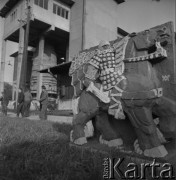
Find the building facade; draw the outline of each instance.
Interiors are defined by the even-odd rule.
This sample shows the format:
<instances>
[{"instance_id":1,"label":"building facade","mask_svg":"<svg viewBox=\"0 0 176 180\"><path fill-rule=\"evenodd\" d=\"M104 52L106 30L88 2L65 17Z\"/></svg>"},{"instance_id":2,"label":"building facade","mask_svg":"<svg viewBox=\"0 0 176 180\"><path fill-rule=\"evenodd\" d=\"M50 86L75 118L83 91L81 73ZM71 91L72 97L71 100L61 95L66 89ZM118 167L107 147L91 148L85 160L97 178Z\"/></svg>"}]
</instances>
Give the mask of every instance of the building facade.
<instances>
[{"instance_id":1,"label":"building facade","mask_svg":"<svg viewBox=\"0 0 176 180\"><path fill-rule=\"evenodd\" d=\"M54 66L63 61L69 60L68 59L69 33L70 29L70 8L74 1L42 0L4 0L0 2L0 16L4 18L4 31L2 41L2 47L3 47L1 55L2 63L6 60L5 53L6 49L5 49L7 40L19 43L17 72L17 87L24 85L22 79L24 75L27 77L31 76L30 83L28 78L25 78L25 83L30 84L31 89L34 96L34 98L39 98L41 91L41 86L46 85L51 95L57 94L57 80L50 74L42 75L38 71L44 68ZM27 53L25 50L27 42L29 47L34 47L36 50L33 55L33 61L32 71L30 75L26 74L31 72L26 70L25 69L24 60ZM1 66L1 74L4 74L4 66ZM4 80L3 76L1 76L1 82L5 81ZM3 89L3 82L0 88ZM27 27L29 24L29 29L27 32Z\"/></svg>"}]
</instances>

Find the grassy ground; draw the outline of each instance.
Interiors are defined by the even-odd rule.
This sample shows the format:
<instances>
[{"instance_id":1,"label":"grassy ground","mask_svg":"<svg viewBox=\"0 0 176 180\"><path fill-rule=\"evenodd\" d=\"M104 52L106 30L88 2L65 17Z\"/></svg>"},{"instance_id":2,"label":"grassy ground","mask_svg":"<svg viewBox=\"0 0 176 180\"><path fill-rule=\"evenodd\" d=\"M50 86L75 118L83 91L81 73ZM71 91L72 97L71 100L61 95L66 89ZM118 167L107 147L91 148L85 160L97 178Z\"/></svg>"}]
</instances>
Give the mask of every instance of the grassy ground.
<instances>
[{"instance_id":1,"label":"grassy ground","mask_svg":"<svg viewBox=\"0 0 176 180\"><path fill-rule=\"evenodd\" d=\"M45 121L33 121L25 119L13 118L7 118L0 117L0 180L72 180L101 179L102 175L101 173L102 163L102 155L95 153L89 151L85 152L69 147L69 140L68 136L71 126L65 125L58 125L58 124Z\"/></svg>"},{"instance_id":2,"label":"grassy ground","mask_svg":"<svg viewBox=\"0 0 176 180\"><path fill-rule=\"evenodd\" d=\"M110 154L99 153L99 151L92 151L80 148L76 148L75 146L69 146L69 133L72 127L69 125L63 125L46 121L34 121L25 119L4 117L0 117L0 180L98 180L102 179L103 175L103 161L104 157L113 157L120 158L125 157L125 163L121 167L123 170L127 167L125 165L131 162L141 163L133 154L129 155L132 157L127 158L126 154L120 153L117 151L106 150L106 152L110 151ZM100 151L103 147L99 147ZM149 173L147 175L151 177Z\"/></svg>"}]
</instances>

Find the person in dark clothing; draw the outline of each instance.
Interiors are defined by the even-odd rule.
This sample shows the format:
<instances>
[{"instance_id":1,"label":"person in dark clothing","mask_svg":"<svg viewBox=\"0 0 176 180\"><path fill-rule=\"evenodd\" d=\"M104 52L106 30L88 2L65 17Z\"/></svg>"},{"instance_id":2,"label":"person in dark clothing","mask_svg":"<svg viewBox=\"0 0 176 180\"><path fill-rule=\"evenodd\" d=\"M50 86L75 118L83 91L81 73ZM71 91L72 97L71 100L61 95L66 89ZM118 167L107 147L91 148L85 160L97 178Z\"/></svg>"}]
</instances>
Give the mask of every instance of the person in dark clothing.
<instances>
[{"instance_id":1,"label":"person in dark clothing","mask_svg":"<svg viewBox=\"0 0 176 180\"><path fill-rule=\"evenodd\" d=\"M18 96L17 109L17 116L18 118L21 112L22 118L24 116L23 111L24 98L24 94L21 88L20 87Z\"/></svg>"},{"instance_id":2,"label":"person in dark clothing","mask_svg":"<svg viewBox=\"0 0 176 180\"><path fill-rule=\"evenodd\" d=\"M48 92L46 91L46 87L44 86L42 86L42 91L39 102L40 102L40 112L39 116L41 120L46 120L47 118L47 112L48 98Z\"/></svg>"},{"instance_id":3,"label":"person in dark clothing","mask_svg":"<svg viewBox=\"0 0 176 180\"><path fill-rule=\"evenodd\" d=\"M2 91L2 95L0 99L2 108L2 112L4 116L7 116L7 107L9 103L9 99L7 94L5 89L3 93Z\"/></svg>"},{"instance_id":4,"label":"person in dark clothing","mask_svg":"<svg viewBox=\"0 0 176 180\"><path fill-rule=\"evenodd\" d=\"M22 112L23 112L23 116L28 117L29 115L30 107L32 99L32 97L31 93L29 89L27 89L27 90L24 94L24 102Z\"/></svg>"}]
</instances>

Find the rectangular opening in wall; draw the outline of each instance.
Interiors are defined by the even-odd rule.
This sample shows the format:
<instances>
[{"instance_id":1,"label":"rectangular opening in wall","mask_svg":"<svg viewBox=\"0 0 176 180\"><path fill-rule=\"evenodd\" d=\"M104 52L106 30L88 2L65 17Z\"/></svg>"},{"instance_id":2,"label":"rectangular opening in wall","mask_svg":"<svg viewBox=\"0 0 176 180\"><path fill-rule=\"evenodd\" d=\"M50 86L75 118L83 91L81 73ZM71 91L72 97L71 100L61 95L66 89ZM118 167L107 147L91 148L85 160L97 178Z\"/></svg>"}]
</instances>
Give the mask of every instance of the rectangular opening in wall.
<instances>
[{"instance_id":1,"label":"rectangular opening in wall","mask_svg":"<svg viewBox=\"0 0 176 180\"><path fill-rule=\"evenodd\" d=\"M69 19L69 10L65 9L62 5L60 5L53 3L53 13L58 15L59 16L60 16L66 19Z\"/></svg>"},{"instance_id":2,"label":"rectangular opening in wall","mask_svg":"<svg viewBox=\"0 0 176 180\"><path fill-rule=\"evenodd\" d=\"M62 12L61 16L64 17L65 17L65 9L62 8Z\"/></svg>"},{"instance_id":3,"label":"rectangular opening in wall","mask_svg":"<svg viewBox=\"0 0 176 180\"><path fill-rule=\"evenodd\" d=\"M35 0L34 3L36 5L47 10L48 8L48 0Z\"/></svg>"},{"instance_id":4,"label":"rectangular opening in wall","mask_svg":"<svg viewBox=\"0 0 176 180\"><path fill-rule=\"evenodd\" d=\"M53 4L53 12L55 15L57 11L56 10L57 7L56 4Z\"/></svg>"},{"instance_id":5,"label":"rectangular opening in wall","mask_svg":"<svg viewBox=\"0 0 176 180\"><path fill-rule=\"evenodd\" d=\"M15 20L17 17L17 9L13 11L10 15L10 20L11 22Z\"/></svg>"},{"instance_id":6,"label":"rectangular opening in wall","mask_svg":"<svg viewBox=\"0 0 176 180\"><path fill-rule=\"evenodd\" d=\"M61 7L58 6L57 9L57 15L61 16Z\"/></svg>"},{"instance_id":7,"label":"rectangular opening in wall","mask_svg":"<svg viewBox=\"0 0 176 180\"><path fill-rule=\"evenodd\" d=\"M39 5L40 7L44 7L44 5L42 4L44 4L43 1L44 0L39 0Z\"/></svg>"},{"instance_id":8,"label":"rectangular opening in wall","mask_svg":"<svg viewBox=\"0 0 176 180\"><path fill-rule=\"evenodd\" d=\"M66 11L66 19L68 19L68 13L70 12Z\"/></svg>"},{"instance_id":9,"label":"rectangular opening in wall","mask_svg":"<svg viewBox=\"0 0 176 180\"><path fill-rule=\"evenodd\" d=\"M44 0L44 9L48 9L48 0Z\"/></svg>"},{"instance_id":10,"label":"rectangular opening in wall","mask_svg":"<svg viewBox=\"0 0 176 180\"><path fill-rule=\"evenodd\" d=\"M35 0L34 2L37 6L39 4L39 0Z\"/></svg>"}]
</instances>

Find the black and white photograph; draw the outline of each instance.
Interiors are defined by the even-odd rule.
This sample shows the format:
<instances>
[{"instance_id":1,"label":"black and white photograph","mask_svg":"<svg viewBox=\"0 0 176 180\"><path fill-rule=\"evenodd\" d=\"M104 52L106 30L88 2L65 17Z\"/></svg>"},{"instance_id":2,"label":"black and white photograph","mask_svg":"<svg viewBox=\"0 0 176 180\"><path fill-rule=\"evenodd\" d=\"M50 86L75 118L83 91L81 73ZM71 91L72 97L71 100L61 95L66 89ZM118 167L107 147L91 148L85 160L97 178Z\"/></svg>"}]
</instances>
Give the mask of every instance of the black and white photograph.
<instances>
[{"instance_id":1,"label":"black and white photograph","mask_svg":"<svg viewBox=\"0 0 176 180\"><path fill-rule=\"evenodd\" d=\"M102 180L106 179L123 180L149 180L176 179L176 11L176 0L0 0L0 180Z\"/></svg>"}]
</instances>

